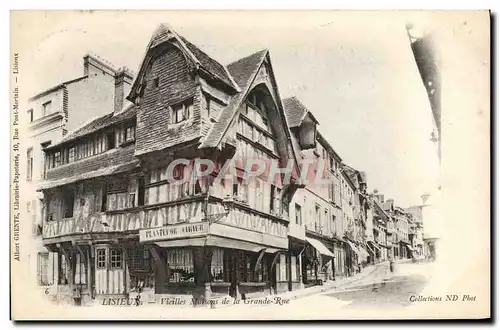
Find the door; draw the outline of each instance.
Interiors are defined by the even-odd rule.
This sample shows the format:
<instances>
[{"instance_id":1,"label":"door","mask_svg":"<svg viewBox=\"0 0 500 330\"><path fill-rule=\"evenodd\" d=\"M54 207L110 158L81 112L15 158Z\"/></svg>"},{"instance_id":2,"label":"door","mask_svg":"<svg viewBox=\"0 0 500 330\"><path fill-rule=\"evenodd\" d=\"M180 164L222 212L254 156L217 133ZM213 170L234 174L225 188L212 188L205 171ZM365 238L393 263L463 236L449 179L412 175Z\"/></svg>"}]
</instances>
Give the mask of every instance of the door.
<instances>
[{"instance_id":1,"label":"door","mask_svg":"<svg viewBox=\"0 0 500 330\"><path fill-rule=\"evenodd\" d=\"M122 249L120 247L114 248L100 246L95 249L95 290L96 294L125 294L125 287L124 258Z\"/></svg>"}]
</instances>

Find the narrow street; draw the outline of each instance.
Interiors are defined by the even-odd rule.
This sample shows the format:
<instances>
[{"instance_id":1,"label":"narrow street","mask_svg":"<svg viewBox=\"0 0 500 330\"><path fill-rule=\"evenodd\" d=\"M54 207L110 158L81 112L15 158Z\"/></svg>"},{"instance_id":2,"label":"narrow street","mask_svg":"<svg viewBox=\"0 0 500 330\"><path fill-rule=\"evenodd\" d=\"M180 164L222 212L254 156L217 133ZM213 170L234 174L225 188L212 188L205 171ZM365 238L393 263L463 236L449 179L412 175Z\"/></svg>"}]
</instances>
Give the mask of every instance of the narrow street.
<instances>
[{"instance_id":1,"label":"narrow street","mask_svg":"<svg viewBox=\"0 0 500 330\"><path fill-rule=\"evenodd\" d=\"M395 271L391 273L387 263L378 265L376 269L368 276L352 282L344 286L323 292L319 294L306 297L296 300L298 302L307 304L311 299L316 301L319 297L324 304L333 304L347 308L360 308L367 307L372 308L405 307L410 305L410 296L419 294L424 288L432 271L430 264L414 264L408 263L396 264Z\"/></svg>"},{"instance_id":2,"label":"narrow street","mask_svg":"<svg viewBox=\"0 0 500 330\"><path fill-rule=\"evenodd\" d=\"M229 307L231 315L238 315L239 311L252 314L260 311L270 315L281 315L293 307L294 315L298 318L315 315L330 315L333 311L348 308L388 309L388 307L395 308L399 307L403 308L411 305L410 296L419 294L425 287L433 271L433 264L420 264L404 263L396 264L394 273L390 273L388 263L377 264L374 270L351 282L318 292L293 299L284 307L277 304L265 305L251 305L243 304Z\"/></svg>"}]
</instances>

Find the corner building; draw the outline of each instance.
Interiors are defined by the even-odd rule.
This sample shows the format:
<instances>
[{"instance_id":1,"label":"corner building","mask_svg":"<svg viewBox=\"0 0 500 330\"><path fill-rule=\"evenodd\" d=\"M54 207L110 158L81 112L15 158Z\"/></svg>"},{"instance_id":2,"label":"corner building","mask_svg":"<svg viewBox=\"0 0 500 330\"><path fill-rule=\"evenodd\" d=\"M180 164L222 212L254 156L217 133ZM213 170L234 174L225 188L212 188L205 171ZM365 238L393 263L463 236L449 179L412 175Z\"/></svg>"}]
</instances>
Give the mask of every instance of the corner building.
<instances>
[{"instance_id":1,"label":"corner building","mask_svg":"<svg viewBox=\"0 0 500 330\"><path fill-rule=\"evenodd\" d=\"M43 245L58 255L57 271L63 279L57 290L58 294L80 304L106 297L130 297L140 291L147 301L173 295L201 299L209 299L228 295L239 299L300 288L299 250L289 249L289 204L299 186L293 182L300 176L297 159L300 148L290 135L268 51L264 50L225 66L219 63L168 27L161 25L153 34L127 99L134 104L103 116L70 133L60 142L46 148L46 180L38 187L44 196ZM294 162L292 180L269 180L264 174L247 181L243 179L245 159L274 160L282 168L290 160ZM195 177L194 161L199 158L210 160L217 165L208 177ZM233 160L236 165L236 180L218 179L227 160ZM166 177L169 172L183 184L177 184Z\"/></svg>"}]
</instances>

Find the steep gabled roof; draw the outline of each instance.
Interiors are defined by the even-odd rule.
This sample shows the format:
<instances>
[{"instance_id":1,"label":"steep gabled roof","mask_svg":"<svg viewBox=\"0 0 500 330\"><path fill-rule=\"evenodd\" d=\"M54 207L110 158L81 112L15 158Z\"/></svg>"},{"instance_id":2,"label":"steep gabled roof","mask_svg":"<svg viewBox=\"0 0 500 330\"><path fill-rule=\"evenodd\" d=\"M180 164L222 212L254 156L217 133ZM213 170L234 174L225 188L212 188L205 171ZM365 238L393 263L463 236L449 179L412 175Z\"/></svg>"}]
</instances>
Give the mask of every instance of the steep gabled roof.
<instances>
[{"instance_id":1,"label":"steep gabled roof","mask_svg":"<svg viewBox=\"0 0 500 330\"><path fill-rule=\"evenodd\" d=\"M268 51L267 49L264 49L245 57L238 60L227 65L227 69L238 84L243 87L247 87L251 83L249 80L251 76L255 74L259 68L264 58Z\"/></svg>"},{"instance_id":2,"label":"steep gabled roof","mask_svg":"<svg viewBox=\"0 0 500 330\"><path fill-rule=\"evenodd\" d=\"M236 89L240 86L236 83L233 79L228 71L224 66L201 50L182 36L179 36L182 41L184 42L187 47L193 54L199 62L202 67L222 81Z\"/></svg>"},{"instance_id":3,"label":"steep gabled roof","mask_svg":"<svg viewBox=\"0 0 500 330\"><path fill-rule=\"evenodd\" d=\"M168 41L174 40L177 41L178 45L188 58L197 69L205 71L217 79L230 87L236 91L240 91L240 87L238 85L233 79L225 67L183 37L178 35L168 24L160 24L153 34L147 47L139 68L139 72L133 82L130 93L126 98L132 101L137 95L139 86L141 85L148 65L153 56L152 49Z\"/></svg>"},{"instance_id":4,"label":"steep gabled roof","mask_svg":"<svg viewBox=\"0 0 500 330\"><path fill-rule=\"evenodd\" d=\"M375 204L375 209L376 213L383 217L387 220L391 219L390 218L390 217L384 210L377 200L373 199L372 199L374 206Z\"/></svg>"},{"instance_id":5,"label":"steep gabled roof","mask_svg":"<svg viewBox=\"0 0 500 330\"><path fill-rule=\"evenodd\" d=\"M221 113L217 121L207 135L202 141L200 148L218 147L224 135L228 129L233 118L237 114L240 104L244 100L253 81L268 52L267 48L232 63L227 66L227 69L237 82L243 91L233 96L226 108Z\"/></svg>"},{"instance_id":6,"label":"steep gabled roof","mask_svg":"<svg viewBox=\"0 0 500 330\"><path fill-rule=\"evenodd\" d=\"M317 120L311 112L299 101L297 97L293 96L288 98L283 99L284 106L288 124L290 128L300 126L305 117L309 114L312 120L318 124Z\"/></svg>"},{"instance_id":7,"label":"steep gabled roof","mask_svg":"<svg viewBox=\"0 0 500 330\"><path fill-rule=\"evenodd\" d=\"M290 132L287 126L285 110L280 97L275 78L268 50L264 49L232 63L227 66L228 70L237 82L241 89L239 93L235 94L221 113L209 132L201 141L199 148L219 148L224 136L229 129L233 120L237 115L240 107L250 91L250 88L265 60L269 67L269 74L272 87L275 93L278 116L281 120L281 124L289 142L291 139ZM299 154L291 141L292 156L294 160L294 167L298 176L300 176L300 169L298 165Z\"/></svg>"}]
</instances>

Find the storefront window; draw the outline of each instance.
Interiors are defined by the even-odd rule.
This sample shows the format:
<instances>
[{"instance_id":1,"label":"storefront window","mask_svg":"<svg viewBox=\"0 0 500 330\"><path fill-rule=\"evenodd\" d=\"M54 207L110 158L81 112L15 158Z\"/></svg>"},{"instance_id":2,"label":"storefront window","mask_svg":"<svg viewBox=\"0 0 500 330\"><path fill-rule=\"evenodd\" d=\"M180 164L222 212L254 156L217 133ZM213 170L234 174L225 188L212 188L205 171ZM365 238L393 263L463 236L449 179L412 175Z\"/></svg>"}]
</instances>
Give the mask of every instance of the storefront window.
<instances>
[{"instance_id":1,"label":"storefront window","mask_svg":"<svg viewBox=\"0 0 500 330\"><path fill-rule=\"evenodd\" d=\"M195 282L194 263L192 250L186 249L168 249L167 252L167 259L169 270L169 282L175 282L173 283L184 282Z\"/></svg>"},{"instance_id":2,"label":"storefront window","mask_svg":"<svg viewBox=\"0 0 500 330\"><path fill-rule=\"evenodd\" d=\"M131 248L127 249L128 259L129 257L128 264L129 269L131 272L136 271L143 271L145 272L150 270L150 254L148 248L141 246L135 248Z\"/></svg>"},{"instance_id":3,"label":"storefront window","mask_svg":"<svg viewBox=\"0 0 500 330\"><path fill-rule=\"evenodd\" d=\"M212 254L211 269L211 281L214 282L223 282L224 280L224 251L221 249L215 249L213 255Z\"/></svg>"},{"instance_id":4,"label":"storefront window","mask_svg":"<svg viewBox=\"0 0 500 330\"><path fill-rule=\"evenodd\" d=\"M132 289L147 288L154 288L154 277L152 273L151 264L151 259L149 249L143 246L137 246L136 248L127 248L128 261L128 267L130 274L130 286Z\"/></svg>"}]
</instances>

